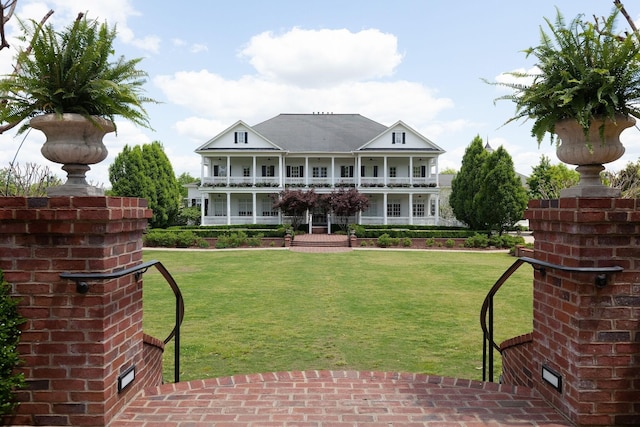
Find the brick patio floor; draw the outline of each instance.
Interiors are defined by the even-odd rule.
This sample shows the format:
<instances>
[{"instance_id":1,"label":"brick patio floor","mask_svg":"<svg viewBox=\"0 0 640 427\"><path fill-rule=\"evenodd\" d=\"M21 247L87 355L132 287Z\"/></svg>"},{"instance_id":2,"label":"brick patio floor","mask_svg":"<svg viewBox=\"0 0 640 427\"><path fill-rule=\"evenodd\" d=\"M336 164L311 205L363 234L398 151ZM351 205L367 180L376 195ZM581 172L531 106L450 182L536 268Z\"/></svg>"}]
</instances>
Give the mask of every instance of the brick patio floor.
<instances>
[{"instance_id":1,"label":"brick patio floor","mask_svg":"<svg viewBox=\"0 0 640 427\"><path fill-rule=\"evenodd\" d=\"M435 427L572 426L531 389L419 374L341 371L305 371L235 376L170 384L146 390L139 396L111 423L109 427L193 427L216 426L221 427L258 426L377 427L400 427L423 426Z\"/></svg>"}]
</instances>

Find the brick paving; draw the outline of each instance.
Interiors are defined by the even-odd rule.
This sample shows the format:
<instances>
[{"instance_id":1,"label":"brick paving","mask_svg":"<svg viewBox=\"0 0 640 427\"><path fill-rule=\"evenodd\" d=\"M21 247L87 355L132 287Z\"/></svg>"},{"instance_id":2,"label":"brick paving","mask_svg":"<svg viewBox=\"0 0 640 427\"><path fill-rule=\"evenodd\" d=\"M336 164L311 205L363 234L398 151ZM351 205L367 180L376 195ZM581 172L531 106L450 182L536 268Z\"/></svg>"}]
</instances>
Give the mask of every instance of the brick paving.
<instances>
[{"instance_id":1,"label":"brick paving","mask_svg":"<svg viewBox=\"0 0 640 427\"><path fill-rule=\"evenodd\" d=\"M206 426L229 427L305 426L326 427L404 427L421 426L436 427L525 426L556 427L572 425L547 404L531 389L436 376L377 372L333 371L305 371L247 375L169 384L145 390L111 423L109 427L202 427Z\"/></svg>"}]
</instances>

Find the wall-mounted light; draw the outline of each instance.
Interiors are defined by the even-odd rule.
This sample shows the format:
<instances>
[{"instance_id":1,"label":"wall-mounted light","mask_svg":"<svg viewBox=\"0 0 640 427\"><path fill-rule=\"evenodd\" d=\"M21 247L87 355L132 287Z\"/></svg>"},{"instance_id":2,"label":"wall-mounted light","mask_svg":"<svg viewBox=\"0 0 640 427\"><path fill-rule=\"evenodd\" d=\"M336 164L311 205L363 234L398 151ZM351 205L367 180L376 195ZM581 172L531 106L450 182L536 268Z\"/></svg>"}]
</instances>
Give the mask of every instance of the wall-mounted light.
<instances>
[{"instance_id":1,"label":"wall-mounted light","mask_svg":"<svg viewBox=\"0 0 640 427\"><path fill-rule=\"evenodd\" d=\"M542 379L549 384L560 393L562 393L562 377L559 373L544 365L542 365Z\"/></svg>"},{"instance_id":2,"label":"wall-mounted light","mask_svg":"<svg viewBox=\"0 0 640 427\"><path fill-rule=\"evenodd\" d=\"M125 388L129 386L135 379L135 364L121 374L118 378L118 393L122 392Z\"/></svg>"}]
</instances>

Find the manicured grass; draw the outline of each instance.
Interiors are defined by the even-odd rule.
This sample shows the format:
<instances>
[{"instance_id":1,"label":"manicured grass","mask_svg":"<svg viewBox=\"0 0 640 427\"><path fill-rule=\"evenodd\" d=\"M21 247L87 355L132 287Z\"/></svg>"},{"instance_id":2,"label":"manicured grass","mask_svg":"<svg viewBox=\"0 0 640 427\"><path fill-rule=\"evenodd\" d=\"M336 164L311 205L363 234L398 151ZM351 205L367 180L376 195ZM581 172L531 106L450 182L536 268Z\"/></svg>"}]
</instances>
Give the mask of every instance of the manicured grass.
<instances>
[{"instance_id":1,"label":"manicured grass","mask_svg":"<svg viewBox=\"0 0 640 427\"><path fill-rule=\"evenodd\" d=\"M144 260L160 260L173 275L182 290L185 302L185 319L182 327L181 352L181 380L186 380L249 373L314 369L369 370L416 372L481 380L482 340L479 319L481 304L488 290L515 259L503 253L415 251L356 251L344 253L299 253L287 251L144 251ZM495 310L497 342L532 330L532 275L530 266L523 266L507 283L496 297ZM172 328L175 302L166 282L153 268L144 275L144 327L146 332L163 340ZM169 344L165 353L165 379L173 379L173 346Z\"/></svg>"}]
</instances>

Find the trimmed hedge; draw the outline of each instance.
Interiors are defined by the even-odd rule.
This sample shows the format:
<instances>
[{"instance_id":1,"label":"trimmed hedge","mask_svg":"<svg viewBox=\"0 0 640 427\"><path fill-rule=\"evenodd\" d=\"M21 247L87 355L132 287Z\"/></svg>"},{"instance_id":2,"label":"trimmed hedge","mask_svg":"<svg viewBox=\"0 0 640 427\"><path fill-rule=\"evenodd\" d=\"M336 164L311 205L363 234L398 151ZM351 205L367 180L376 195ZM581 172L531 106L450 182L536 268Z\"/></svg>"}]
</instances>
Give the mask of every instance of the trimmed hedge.
<instances>
[{"instance_id":1,"label":"trimmed hedge","mask_svg":"<svg viewBox=\"0 0 640 427\"><path fill-rule=\"evenodd\" d=\"M459 227L420 226L405 226L391 225L383 226L357 225L353 227L358 238L378 238L386 234L392 238L449 238L453 239L460 238L468 238L479 232Z\"/></svg>"},{"instance_id":2,"label":"trimmed hedge","mask_svg":"<svg viewBox=\"0 0 640 427\"><path fill-rule=\"evenodd\" d=\"M24 376L20 373L15 373L15 368L21 363L17 349L21 333L19 326L25 321L19 314L17 308L17 301L11 297L11 289L8 283L4 282L3 272L0 270L0 415L4 415L11 414L15 408L17 404L14 397L14 390L24 387Z\"/></svg>"}]
</instances>

